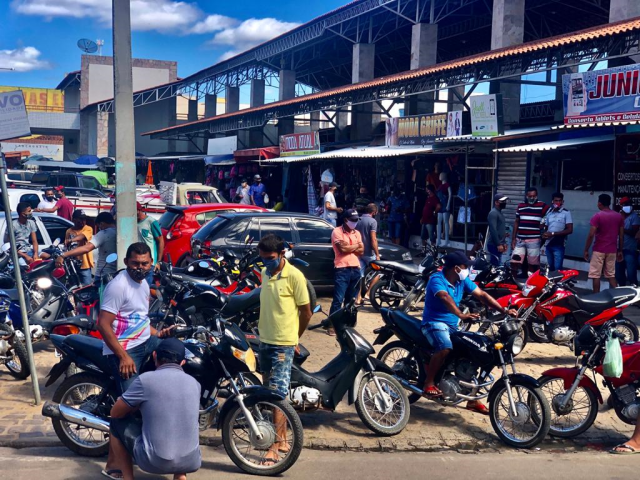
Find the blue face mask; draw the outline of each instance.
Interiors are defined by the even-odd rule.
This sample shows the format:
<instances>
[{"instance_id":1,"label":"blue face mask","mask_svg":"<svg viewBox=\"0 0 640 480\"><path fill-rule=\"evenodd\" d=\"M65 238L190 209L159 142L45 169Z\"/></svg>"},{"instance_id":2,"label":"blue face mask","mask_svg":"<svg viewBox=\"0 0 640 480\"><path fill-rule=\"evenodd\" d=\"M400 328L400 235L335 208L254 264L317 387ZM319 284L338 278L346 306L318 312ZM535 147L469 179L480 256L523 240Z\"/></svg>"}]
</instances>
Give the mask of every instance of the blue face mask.
<instances>
[{"instance_id":1,"label":"blue face mask","mask_svg":"<svg viewBox=\"0 0 640 480\"><path fill-rule=\"evenodd\" d=\"M268 275L271 276L274 271L279 267L280 263L280 257L275 257L277 258L267 260L263 258L261 258L262 261Z\"/></svg>"}]
</instances>

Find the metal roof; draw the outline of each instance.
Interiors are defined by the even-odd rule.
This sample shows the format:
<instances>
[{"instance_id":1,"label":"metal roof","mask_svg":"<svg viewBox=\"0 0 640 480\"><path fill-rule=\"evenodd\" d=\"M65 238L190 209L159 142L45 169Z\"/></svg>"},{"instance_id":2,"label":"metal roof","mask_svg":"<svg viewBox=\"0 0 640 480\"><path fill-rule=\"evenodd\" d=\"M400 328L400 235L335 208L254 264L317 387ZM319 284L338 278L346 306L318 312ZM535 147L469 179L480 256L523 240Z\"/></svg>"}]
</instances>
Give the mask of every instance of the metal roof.
<instances>
[{"instance_id":1,"label":"metal roof","mask_svg":"<svg viewBox=\"0 0 640 480\"><path fill-rule=\"evenodd\" d=\"M345 148L317 154L302 156L294 156L280 157L275 159L261 160L261 162L269 162L286 163L313 160L317 160L341 158L378 158L407 155L432 153L433 145L426 145L424 146L378 146L372 147L366 146Z\"/></svg>"},{"instance_id":2,"label":"metal roof","mask_svg":"<svg viewBox=\"0 0 640 480\"><path fill-rule=\"evenodd\" d=\"M548 151L563 148L569 148L587 144L600 143L614 140L614 134L609 135L604 135L560 140L533 144L510 147L506 147L494 149L494 152L527 152Z\"/></svg>"}]
</instances>

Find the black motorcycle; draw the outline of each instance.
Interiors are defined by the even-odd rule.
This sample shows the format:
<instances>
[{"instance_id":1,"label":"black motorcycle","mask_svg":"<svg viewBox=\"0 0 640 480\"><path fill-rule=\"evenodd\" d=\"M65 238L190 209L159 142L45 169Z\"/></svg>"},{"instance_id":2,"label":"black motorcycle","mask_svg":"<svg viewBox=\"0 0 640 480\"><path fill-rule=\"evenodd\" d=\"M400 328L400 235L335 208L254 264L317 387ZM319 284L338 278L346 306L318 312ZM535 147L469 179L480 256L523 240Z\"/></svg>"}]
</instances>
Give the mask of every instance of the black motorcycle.
<instances>
[{"instance_id":1,"label":"black motorcycle","mask_svg":"<svg viewBox=\"0 0 640 480\"><path fill-rule=\"evenodd\" d=\"M499 438L508 445L519 448L531 448L541 442L549 431L550 423L550 409L539 383L534 378L516 372L514 357L522 350L523 342L519 334L520 322L508 317L493 322L494 335L490 336L478 333L458 331L451 334L453 348L435 379L436 384L442 392L442 396L434 400L443 405L450 406L466 401L481 400L488 397L491 424ZM384 308L381 314L386 325L375 330L378 336L374 344L384 344L394 335L400 339L386 345L379 351L378 358L392 368L396 377L411 394L409 398L413 403L422 397L426 374L426 367L434 350L420 330L420 322L403 312ZM496 381L491 373L496 367L500 369L500 378ZM508 365L511 366L512 373L508 374Z\"/></svg>"},{"instance_id":2,"label":"black motorcycle","mask_svg":"<svg viewBox=\"0 0 640 480\"><path fill-rule=\"evenodd\" d=\"M426 287L431 276L439 270L443 265L443 260L442 256L438 255L436 248L430 245L426 245L423 249L423 259L420 264L420 268L421 272L417 281L413 286L408 294L401 302L399 308L406 313L419 309L418 305L424 298Z\"/></svg>"},{"instance_id":3,"label":"black motorcycle","mask_svg":"<svg viewBox=\"0 0 640 480\"><path fill-rule=\"evenodd\" d=\"M377 273L378 280L371 288L369 295L371 304L376 311L380 311L381 308L397 308L400 304L411 292L412 288L419 280L423 267L413 263L404 263L393 261L375 260L370 263L370 268Z\"/></svg>"}]
</instances>

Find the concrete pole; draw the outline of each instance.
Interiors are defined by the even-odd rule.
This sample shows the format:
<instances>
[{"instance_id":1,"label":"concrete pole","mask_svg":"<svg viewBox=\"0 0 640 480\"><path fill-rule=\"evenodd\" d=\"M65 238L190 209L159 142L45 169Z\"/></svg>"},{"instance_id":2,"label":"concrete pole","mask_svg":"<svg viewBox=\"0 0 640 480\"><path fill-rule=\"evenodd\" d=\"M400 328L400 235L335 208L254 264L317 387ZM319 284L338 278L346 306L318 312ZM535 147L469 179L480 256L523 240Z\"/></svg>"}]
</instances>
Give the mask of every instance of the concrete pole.
<instances>
[{"instance_id":1,"label":"concrete pole","mask_svg":"<svg viewBox=\"0 0 640 480\"><path fill-rule=\"evenodd\" d=\"M610 6L609 23L625 20L639 16L640 16L640 2L637 0L610 0Z\"/></svg>"},{"instance_id":2,"label":"concrete pole","mask_svg":"<svg viewBox=\"0 0 640 480\"><path fill-rule=\"evenodd\" d=\"M138 242L135 182L136 173L135 160L135 139L132 78L130 0L113 0L113 46L114 96L116 159L115 169L116 177L117 223L118 240L117 244L118 268L123 268L127 248L133 243Z\"/></svg>"},{"instance_id":3,"label":"concrete pole","mask_svg":"<svg viewBox=\"0 0 640 480\"><path fill-rule=\"evenodd\" d=\"M235 86L226 86L225 91L225 113L231 113L239 111L240 99L240 92L239 87Z\"/></svg>"}]
</instances>

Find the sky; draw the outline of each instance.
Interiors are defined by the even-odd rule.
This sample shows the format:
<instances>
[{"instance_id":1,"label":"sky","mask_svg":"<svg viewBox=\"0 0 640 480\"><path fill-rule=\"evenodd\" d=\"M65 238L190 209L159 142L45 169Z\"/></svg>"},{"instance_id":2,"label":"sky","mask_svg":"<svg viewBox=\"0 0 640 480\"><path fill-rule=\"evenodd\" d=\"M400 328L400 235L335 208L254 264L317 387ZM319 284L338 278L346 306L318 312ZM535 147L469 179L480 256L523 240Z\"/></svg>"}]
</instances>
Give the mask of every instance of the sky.
<instances>
[{"instance_id":1,"label":"sky","mask_svg":"<svg viewBox=\"0 0 640 480\"><path fill-rule=\"evenodd\" d=\"M178 61L178 76L183 77L263 42L344 4L348 0L314 0L303 2L296 0L239 0L228 2L213 0L131 0L132 22L132 49L134 58ZM103 55L112 55L111 4L110 0L0 0L0 17L2 21L0 32L0 85L55 88L67 73L79 69L81 52L76 44L79 39L104 40ZM14 68L7 72L1 68Z\"/></svg>"}]
</instances>

